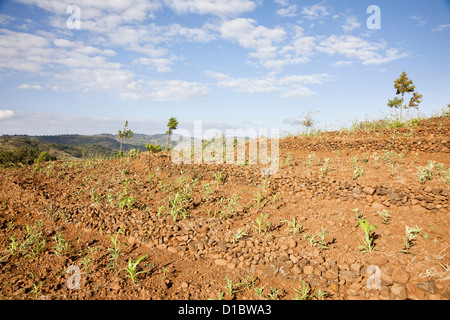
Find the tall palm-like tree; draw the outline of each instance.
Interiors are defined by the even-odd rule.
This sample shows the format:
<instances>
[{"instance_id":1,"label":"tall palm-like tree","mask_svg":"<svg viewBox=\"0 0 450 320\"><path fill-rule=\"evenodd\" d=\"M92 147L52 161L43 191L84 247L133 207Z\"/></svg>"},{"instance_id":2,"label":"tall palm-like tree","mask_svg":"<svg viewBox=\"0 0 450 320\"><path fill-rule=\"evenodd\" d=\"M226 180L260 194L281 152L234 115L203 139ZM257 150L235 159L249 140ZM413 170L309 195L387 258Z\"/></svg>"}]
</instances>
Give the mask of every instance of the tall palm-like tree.
<instances>
[{"instance_id":1,"label":"tall palm-like tree","mask_svg":"<svg viewBox=\"0 0 450 320\"><path fill-rule=\"evenodd\" d=\"M123 139L128 139L132 137L133 133L130 129L127 129L128 125L128 121L126 121L125 124L123 131L119 130L118 131L118 135L121 140L120 149L120 156L122 156L122 151Z\"/></svg>"},{"instance_id":2,"label":"tall palm-like tree","mask_svg":"<svg viewBox=\"0 0 450 320\"><path fill-rule=\"evenodd\" d=\"M175 117L171 117L167 125L168 129L166 132L167 136L167 146L166 144L167 150L169 147L169 138L173 130L176 130L178 125L178 122Z\"/></svg>"},{"instance_id":3,"label":"tall palm-like tree","mask_svg":"<svg viewBox=\"0 0 450 320\"><path fill-rule=\"evenodd\" d=\"M407 93L413 93L415 89L415 86L413 85L413 81L409 79L405 71L403 71L399 78L395 80L394 85L394 86L397 91L396 90L396 95L397 95L401 94L400 113L400 122L402 122L402 109L404 108L403 104L404 100L404 94Z\"/></svg>"}]
</instances>

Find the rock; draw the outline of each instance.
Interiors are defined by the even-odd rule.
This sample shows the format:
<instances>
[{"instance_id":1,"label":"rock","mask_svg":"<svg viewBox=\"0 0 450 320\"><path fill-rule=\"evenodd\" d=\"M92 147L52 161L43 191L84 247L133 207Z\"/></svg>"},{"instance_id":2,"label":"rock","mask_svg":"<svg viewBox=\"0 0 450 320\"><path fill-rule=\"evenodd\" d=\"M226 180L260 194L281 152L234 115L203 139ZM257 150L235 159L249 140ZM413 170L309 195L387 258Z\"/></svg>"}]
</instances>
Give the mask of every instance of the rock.
<instances>
[{"instance_id":1,"label":"rock","mask_svg":"<svg viewBox=\"0 0 450 320\"><path fill-rule=\"evenodd\" d=\"M374 201L371 206L374 210L380 211L385 209L385 206L382 204L378 202Z\"/></svg>"},{"instance_id":2,"label":"rock","mask_svg":"<svg viewBox=\"0 0 450 320\"><path fill-rule=\"evenodd\" d=\"M283 277L287 277L292 276L291 269L291 265L293 264L286 264L284 265L279 268L279 272Z\"/></svg>"},{"instance_id":3,"label":"rock","mask_svg":"<svg viewBox=\"0 0 450 320\"><path fill-rule=\"evenodd\" d=\"M275 277L278 272L278 268L273 264L266 264L263 269L262 274L265 277Z\"/></svg>"},{"instance_id":4,"label":"rock","mask_svg":"<svg viewBox=\"0 0 450 320\"><path fill-rule=\"evenodd\" d=\"M292 239L291 238L288 242L289 249L290 248L294 248L298 245L297 244L296 240Z\"/></svg>"},{"instance_id":5,"label":"rock","mask_svg":"<svg viewBox=\"0 0 450 320\"><path fill-rule=\"evenodd\" d=\"M190 242L188 245L189 249L189 251L193 254L197 253L199 249L198 245L194 242Z\"/></svg>"},{"instance_id":6,"label":"rock","mask_svg":"<svg viewBox=\"0 0 450 320\"><path fill-rule=\"evenodd\" d=\"M236 264L232 262L231 262L227 264L227 268L230 269L235 269L236 268Z\"/></svg>"},{"instance_id":7,"label":"rock","mask_svg":"<svg viewBox=\"0 0 450 320\"><path fill-rule=\"evenodd\" d=\"M308 275L309 275L313 274L314 270L314 267L309 265L307 267L306 265L303 269L303 272Z\"/></svg>"},{"instance_id":8,"label":"rock","mask_svg":"<svg viewBox=\"0 0 450 320\"><path fill-rule=\"evenodd\" d=\"M178 251L175 247L171 246L170 245L167 249L167 251L171 252L172 253L177 253Z\"/></svg>"},{"instance_id":9,"label":"rock","mask_svg":"<svg viewBox=\"0 0 450 320\"><path fill-rule=\"evenodd\" d=\"M368 187L364 187L362 191L367 194L371 196L372 195L374 194L376 190L374 188Z\"/></svg>"},{"instance_id":10,"label":"rock","mask_svg":"<svg viewBox=\"0 0 450 320\"><path fill-rule=\"evenodd\" d=\"M330 289L331 290L335 292L338 292L339 290L339 285L337 281L332 281L329 287Z\"/></svg>"},{"instance_id":11,"label":"rock","mask_svg":"<svg viewBox=\"0 0 450 320\"><path fill-rule=\"evenodd\" d=\"M348 298L350 299L354 299L355 296L356 298L359 294L357 290L353 289L348 289L347 292L351 297Z\"/></svg>"},{"instance_id":12,"label":"rock","mask_svg":"<svg viewBox=\"0 0 450 320\"><path fill-rule=\"evenodd\" d=\"M360 274L360 270L361 272L362 265L358 264L354 263L356 264L351 264L350 266L350 270L354 272L355 274L359 276Z\"/></svg>"},{"instance_id":13,"label":"rock","mask_svg":"<svg viewBox=\"0 0 450 320\"><path fill-rule=\"evenodd\" d=\"M417 284L416 287L423 290L428 292L434 294L437 292L435 284L433 279L431 278L430 280L423 282Z\"/></svg>"},{"instance_id":14,"label":"rock","mask_svg":"<svg viewBox=\"0 0 450 320\"><path fill-rule=\"evenodd\" d=\"M129 236L128 239L128 243L131 245L135 243L136 242L136 238L132 236Z\"/></svg>"},{"instance_id":15,"label":"rock","mask_svg":"<svg viewBox=\"0 0 450 320\"><path fill-rule=\"evenodd\" d=\"M287 261L289 260L289 255L287 253L283 252L278 258L279 261L284 261L282 262Z\"/></svg>"},{"instance_id":16,"label":"rock","mask_svg":"<svg viewBox=\"0 0 450 320\"><path fill-rule=\"evenodd\" d=\"M350 288L356 290L354 291L358 291L361 290L362 286L362 284L355 282L351 284L350 287Z\"/></svg>"},{"instance_id":17,"label":"rock","mask_svg":"<svg viewBox=\"0 0 450 320\"><path fill-rule=\"evenodd\" d=\"M331 269L330 269L326 271L325 276L330 280L334 280L338 279L338 273L334 271Z\"/></svg>"},{"instance_id":18,"label":"rock","mask_svg":"<svg viewBox=\"0 0 450 320\"><path fill-rule=\"evenodd\" d=\"M398 284L393 284L391 288L391 294L395 296L400 298L401 299L406 299L407 297L406 288L404 285Z\"/></svg>"},{"instance_id":19,"label":"rock","mask_svg":"<svg viewBox=\"0 0 450 320\"><path fill-rule=\"evenodd\" d=\"M229 263L228 262L227 260L218 258L219 259L215 259L214 263L219 266L225 266Z\"/></svg>"},{"instance_id":20,"label":"rock","mask_svg":"<svg viewBox=\"0 0 450 320\"><path fill-rule=\"evenodd\" d=\"M357 276L354 272L346 270L342 270L340 273L340 278L345 280L346 281L354 281L357 277Z\"/></svg>"},{"instance_id":21,"label":"rock","mask_svg":"<svg viewBox=\"0 0 450 320\"><path fill-rule=\"evenodd\" d=\"M297 265L296 266L295 264L291 270L292 273L296 275L298 275L302 273L302 269Z\"/></svg>"},{"instance_id":22,"label":"rock","mask_svg":"<svg viewBox=\"0 0 450 320\"><path fill-rule=\"evenodd\" d=\"M297 256L291 255L289 256L289 257L291 261L295 264L300 260L296 257Z\"/></svg>"},{"instance_id":23,"label":"rock","mask_svg":"<svg viewBox=\"0 0 450 320\"><path fill-rule=\"evenodd\" d=\"M393 284L393 280L391 276L384 271L382 270L380 275L381 285L384 286L389 286Z\"/></svg>"},{"instance_id":24,"label":"rock","mask_svg":"<svg viewBox=\"0 0 450 320\"><path fill-rule=\"evenodd\" d=\"M408 281L410 277L410 276L409 272L405 271L404 269L398 268L394 268L392 275L393 281L403 284L406 284Z\"/></svg>"}]
</instances>

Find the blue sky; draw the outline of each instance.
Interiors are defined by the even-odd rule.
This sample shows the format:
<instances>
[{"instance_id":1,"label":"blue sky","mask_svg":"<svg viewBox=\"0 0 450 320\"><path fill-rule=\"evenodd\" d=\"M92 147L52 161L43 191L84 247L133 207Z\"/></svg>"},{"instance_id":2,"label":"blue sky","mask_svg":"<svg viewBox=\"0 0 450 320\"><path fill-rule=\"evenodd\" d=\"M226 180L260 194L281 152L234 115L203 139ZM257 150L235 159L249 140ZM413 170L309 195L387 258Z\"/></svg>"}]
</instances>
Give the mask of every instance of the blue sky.
<instances>
[{"instance_id":1,"label":"blue sky","mask_svg":"<svg viewBox=\"0 0 450 320\"><path fill-rule=\"evenodd\" d=\"M450 0L417 1L377 1L355 0L350 1L238 0L131 0L113 1L17 0L0 2L0 134L79 134L116 133L127 119L133 132L152 134L165 132L168 119L174 115L180 123L179 128L192 129L192 121L202 121L204 129L278 129L282 132L293 133L304 130L298 123L309 111L317 122L317 128L332 129L349 124L352 120L381 117L391 113L386 102L395 96L393 81L405 70L423 96L420 112L430 114L450 102ZM366 8L375 4L380 10L380 29L369 29L367 22L372 14ZM80 12L72 11L70 5L76 5ZM76 21L80 23L78 28L73 28Z\"/></svg>"}]
</instances>

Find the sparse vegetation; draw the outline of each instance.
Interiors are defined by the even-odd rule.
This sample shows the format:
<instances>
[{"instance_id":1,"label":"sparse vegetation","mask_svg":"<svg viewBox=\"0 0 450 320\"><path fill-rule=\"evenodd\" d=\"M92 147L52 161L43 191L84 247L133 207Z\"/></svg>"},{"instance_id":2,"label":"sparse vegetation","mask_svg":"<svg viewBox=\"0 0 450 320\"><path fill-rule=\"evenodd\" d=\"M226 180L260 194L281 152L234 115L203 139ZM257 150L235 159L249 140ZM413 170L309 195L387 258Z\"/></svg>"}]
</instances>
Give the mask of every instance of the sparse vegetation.
<instances>
[{"instance_id":1,"label":"sparse vegetation","mask_svg":"<svg viewBox=\"0 0 450 320\"><path fill-rule=\"evenodd\" d=\"M120 270L122 271L123 270L127 272L127 276L131 279L132 283L135 283L138 275L150 272L150 271L143 270L139 271L136 271L139 264L142 260L146 258L147 255L144 255L135 260L133 260L130 258L129 258L127 267Z\"/></svg>"},{"instance_id":2,"label":"sparse vegetation","mask_svg":"<svg viewBox=\"0 0 450 320\"><path fill-rule=\"evenodd\" d=\"M405 229L405 236L403 244L403 249L400 251L407 254L413 254L410 250L414 243L417 234L422 232L422 230L416 226L414 227L408 227L406 224Z\"/></svg>"},{"instance_id":3,"label":"sparse vegetation","mask_svg":"<svg viewBox=\"0 0 450 320\"><path fill-rule=\"evenodd\" d=\"M379 131L362 132L357 126L352 133L321 134L318 138L291 137L280 143L285 160L279 172L261 177L258 165L233 166L227 165L189 165L172 163L167 152L156 155L150 146L144 154L124 143L124 158L92 159L87 151L81 160L34 162L0 170L3 178L0 193L0 212L3 216L1 261L2 265L0 298L59 299L64 293L68 299L162 298L167 299L296 299L300 300L345 299L355 294L364 298L400 298L390 290L368 292L363 285L364 269L372 258L388 256L387 267L392 267L390 260L396 261L395 267L406 268L411 278L407 282L412 288L426 276L445 283L448 276L444 257L447 243L443 220L447 208L449 168L445 162L447 132L441 119L404 122L393 130L394 123ZM67 290L65 281L74 274L65 274L69 264L81 271L81 290ZM30 270L36 277L23 276L16 270ZM153 269L145 259L151 255L157 269ZM440 298L445 292L438 285L434 294ZM376 250L368 261L362 254ZM358 269L362 278L352 279ZM417 223L425 228L412 227ZM435 149L440 156L432 156ZM363 174L353 171L363 169Z\"/></svg>"},{"instance_id":4,"label":"sparse vegetation","mask_svg":"<svg viewBox=\"0 0 450 320\"><path fill-rule=\"evenodd\" d=\"M268 220L269 214L262 214L258 217L257 217L254 225L254 229L256 230L258 234L261 234L263 232L267 232L271 229L272 225L271 224Z\"/></svg>"},{"instance_id":5,"label":"sparse vegetation","mask_svg":"<svg viewBox=\"0 0 450 320\"><path fill-rule=\"evenodd\" d=\"M130 139L133 135L133 134L132 130L128 129L127 130L128 125L128 121L126 121L124 126L123 130L118 130L118 135L121 141L120 146L119 156L121 156L123 155L122 150L123 143L123 139Z\"/></svg>"},{"instance_id":6,"label":"sparse vegetation","mask_svg":"<svg viewBox=\"0 0 450 320\"><path fill-rule=\"evenodd\" d=\"M363 230L364 234L364 245L359 246L359 247L363 253L366 252L370 252L374 251L375 248L373 243L374 239L372 232L376 227L377 229L376 225L371 225L369 224L369 220L360 219L359 218L358 223L361 229Z\"/></svg>"}]
</instances>

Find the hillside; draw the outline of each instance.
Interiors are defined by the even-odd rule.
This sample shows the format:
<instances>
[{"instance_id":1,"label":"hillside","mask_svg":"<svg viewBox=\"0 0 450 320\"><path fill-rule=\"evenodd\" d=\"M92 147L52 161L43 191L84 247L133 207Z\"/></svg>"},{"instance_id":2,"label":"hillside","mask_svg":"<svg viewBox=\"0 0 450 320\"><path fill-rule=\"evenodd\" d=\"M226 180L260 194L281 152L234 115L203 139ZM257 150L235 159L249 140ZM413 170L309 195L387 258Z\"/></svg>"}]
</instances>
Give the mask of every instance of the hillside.
<instances>
[{"instance_id":1,"label":"hillside","mask_svg":"<svg viewBox=\"0 0 450 320\"><path fill-rule=\"evenodd\" d=\"M98 134L94 135L50 135L46 136L6 135L0 137L0 150L7 151L14 151L24 147L28 147L36 149L39 151L45 151L61 160L69 160L77 158L109 157L117 154L120 148L120 139L117 135L107 134ZM166 146L167 136L164 134L155 134L153 135L139 134L134 133L132 138L128 139L123 142L123 149L125 152L132 149L145 150L146 143L156 144ZM179 135L174 135L175 139Z\"/></svg>"},{"instance_id":2,"label":"hillside","mask_svg":"<svg viewBox=\"0 0 450 320\"><path fill-rule=\"evenodd\" d=\"M146 152L133 157L106 160L58 161L10 169L0 169L0 248L1 254L0 295L1 299L243 299L291 299L368 300L410 299L425 300L450 298L449 256L450 140L450 116L422 120L414 126L392 129L334 131L311 137L295 136L280 139L280 168L276 174L261 177L261 165L174 164L167 152L150 155ZM66 272L72 264L80 273L80 290L73 290L67 284L71 273ZM134 271L147 271L134 277L124 269L129 261L143 257Z\"/></svg>"}]
</instances>

